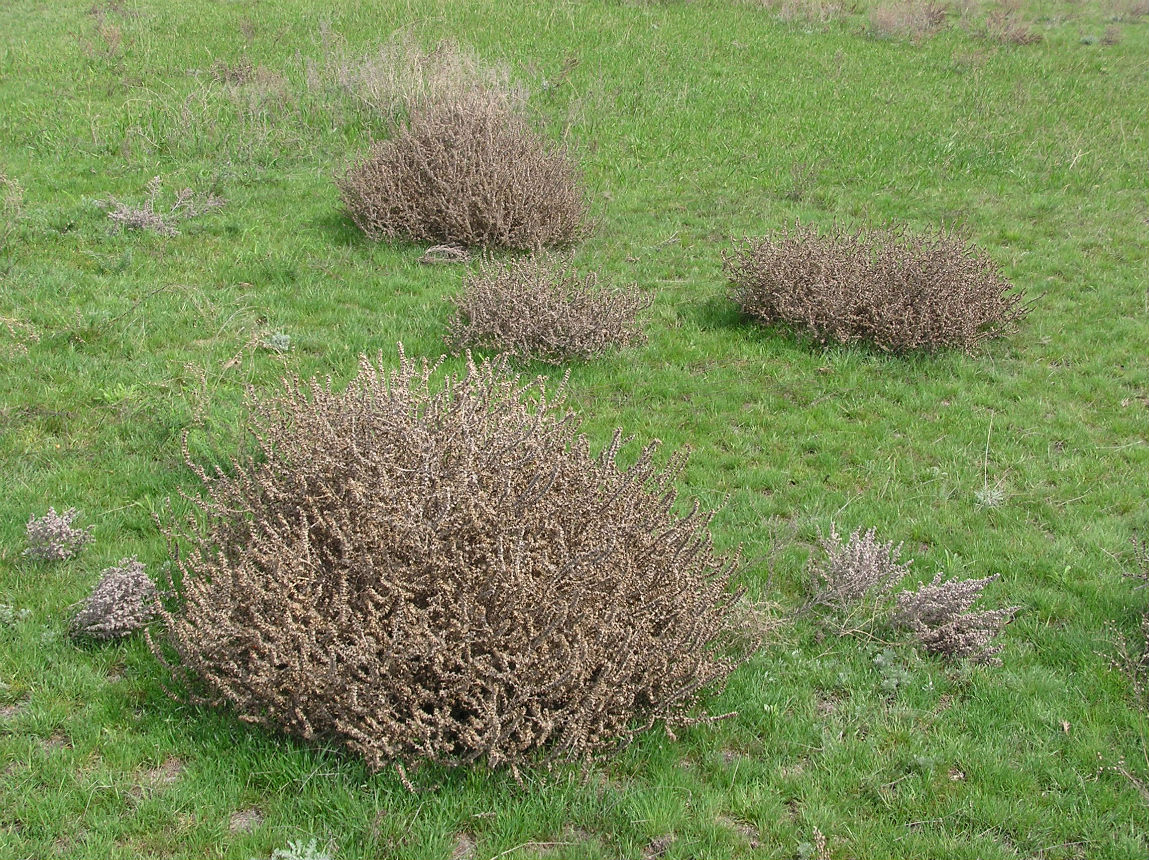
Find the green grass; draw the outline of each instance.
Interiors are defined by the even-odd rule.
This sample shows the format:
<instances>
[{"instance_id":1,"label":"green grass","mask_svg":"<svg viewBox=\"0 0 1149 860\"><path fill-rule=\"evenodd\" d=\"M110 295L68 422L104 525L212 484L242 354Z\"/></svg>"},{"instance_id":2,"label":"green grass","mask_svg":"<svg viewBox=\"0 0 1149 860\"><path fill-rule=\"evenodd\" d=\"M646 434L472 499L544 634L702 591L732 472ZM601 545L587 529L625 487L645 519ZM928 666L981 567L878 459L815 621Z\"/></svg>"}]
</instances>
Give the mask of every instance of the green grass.
<instances>
[{"instance_id":1,"label":"green grass","mask_svg":"<svg viewBox=\"0 0 1149 860\"><path fill-rule=\"evenodd\" d=\"M638 857L672 835L665 857L797 856L824 833L833 857L1137 857L1149 851L1149 715L1126 677L1109 666L1114 626L1133 635L1143 600L1121 579L1133 533L1149 533L1146 499L1149 335L1145 75L1149 29L1143 16L1114 23L1104 4L1045 2L1028 12L1045 41L1026 47L985 42L958 25L920 43L867 37L861 13L815 28L784 23L768 10L741 3L395 3L364 11L349 3L136 1L105 11L102 37L85 2L8 1L0 11L0 168L25 189L23 211L0 254L0 324L0 601L32 612L0 635L0 856L266 856L291 840L315 838L341 857L451 857L466 833L472 857ZM421 770L412 796L390 771L375 775L339 752L300 745L165 695L166 675L142 641L80 649L65 637L69 605L86 595L102 568L135 553L155 572L167 553L152 516L196 481L182 465L180 434L201 417L191 448L200 457L225 457L240 444L244 385L269 390L284 372L349 379L360 353L438 355L460 270L416 264L421 248L365 242L342 213L332 179L381 129L348 98L307 80L307 60L321 60L334 33L362 52L403 26L427 44L449 36L511 66L554 133L567 135L584 168L599 225L575 261L656 291L647 346L572 370L571 395L592 440L603 445L614 427L694 451L681 489L721 508L713 529L721 549L746 548L741 583L787 610L802 601L805 563L819 530L875 526L883 538L904 541L918 574L1000 575L988 602L1025 607L1004 635L1003 667L957 667L894 648L907 682L888 695L876 644L828 636L808 618L781 630L708 706L739 716L669 738L653 732L612 762L514 780L502 773ZM827 349L743 323L725 301L719 254L734 240L793 221L964 222L1017 286L1040 299L1019 333L974 355L893 358L862 349ZM140 201L155 174L168 189L217 187L229 203L170 237L113 233L98 200ZM24 522L48 508L80 507L97 540L79 559L51 567L22 560ZM211 78L212 65L244 57L282 76L279 89L229 88ZM290 353L258 347L273 332L290 335ZM233 814L259 809L253 828L232 831ZM570 56L579 60L565 83L544 91ZM999 506L978 504L987 484L1005 493ZM1098 39L1111 23L1123 38L1113 46Z\"/></svg>"}]
</instances>

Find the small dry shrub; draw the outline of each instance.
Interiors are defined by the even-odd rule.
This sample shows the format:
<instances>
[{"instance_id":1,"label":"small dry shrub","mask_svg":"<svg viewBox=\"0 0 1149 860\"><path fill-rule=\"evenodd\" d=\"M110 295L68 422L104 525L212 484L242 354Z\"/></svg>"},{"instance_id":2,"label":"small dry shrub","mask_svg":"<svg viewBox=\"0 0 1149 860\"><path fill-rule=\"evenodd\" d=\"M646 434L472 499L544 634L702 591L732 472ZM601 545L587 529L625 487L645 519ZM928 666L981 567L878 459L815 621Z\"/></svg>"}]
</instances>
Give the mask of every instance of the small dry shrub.
<instances>
[{"instance_id":1,"label":"small dry shrub","mask_svg":"<svg viewBox=\"0 0 1149 860\"><path fill-rule=\"evenodd\" d=\"M1101 39L1102 44L1108 46L1113 46L1118 44L1122 41L1123 33L1119 26L1110 24L1106 28Z\"/></svg>"},{"instance_id":2,"label":"small dry shrub","mask_svg":"<svg viewBox=\"0 0 1149 860\"><path fill-rule=\"evenodd\" d=\"M1139 18L1149 15L1149 0L1110 0L1109 4L1111 17L1115 20L1127 22L1135 21Z\"/></svg>"},{"instance_id":3,"label":"small dry shrub","mask_svg":"<svg viewBox=\"0 0 1149 860\"><path fill-rule=\"evenodd\" d=\"M612 349L645 340L637 315L650 306L652 299L632 285L623 288L599 287L597 273L579 274L568 259L557 259L548 255L533 255L504 263L488 260L465 278L462 294L454 299L455 313L445 340L457 352L466 347L481 347L509 353L519 358L558 364L571 360L589 360Z\"/></svg>"},{"instance_id":4,"label":"small dry shrub","mask_svg":"<svg viewBox=\"0 0 1149 860\"><path fill-rule=\"evenodd\" d=\"M763 0L762 5L768 7L776 14L777 18L785 23L809 26L821 26L844 17L849 11L845 3L834 0Z\"/></svg>"},{"instance_id":5,"label":"small dry shrub","mask_svg":"<svg viewBox=\"0 0 1149 860\"><path fill-rule=\"evenodd\" d=\"M223 206L225 202L222 198L211 194L197 195L190 189L185 189L177 193L171 205L165 211L157 208L158 198L163 185L162 178L157 175L147 185L148 197L141 206L131 206L123 203L111 197L101 205L107 207L107 217L121 229L153 232L165 236L174 236L179 234L176 224L197 217Z\"/></svg>"},{"instance_id":6,"label":"small dry shrub","mask_svg":"<svg viewBox=\"0 0 1149 860\"><path fill-rule=\"evenodd\" d=\"M856 604L879 604L885 600L893 589L909 572L911 562L900 563L902 544L884 543L877 540L875 529L871 528L863 534L857 529L844 541L832 522L829 536L820 538L822 556L811 564L813 603L841 609Z\"/></svg>"},{"instance_id":7,"label":"small dry shrub","mask_svg":"<svg viewBox=\"0 0 1149 860\"><path fill-rule=\"evenodd\" d=\"M134 558L124 558L117 565L104 570L98 583L92 593L82 604L72 620L71 633L78 638L111 639L124 637L144 628L155 616L158 597L157 589L145 570L145 565Z\"/></svg>"},{"instance_id":8,"label":"small dry shrub","mask_svg":"<svg viewBox=\"0 0 1149 860\"><path fill-rule=\"evenodd\" d=\"M1149 603L1147 603L1140 620L1138 641L1132 643L1124 631L1115 631L1115 642L1118 654L1110 660L1113 666L1127 673L1133 685L1134 691L1140 700L1149 706ZM1138 583L1134 589L1149 593L1149 544L1139 539L1133 539L1135 569L1126 573L1127 577Z\"/></svg>"},{"instance_id":9,"label":"small dry shrub","mask_svg":"<svg viewBox=\"0 0 1149 860\"><path fill-rule=\"evenodd\" d=\"M30 344L39 342L40 334L34 326L26 321L18 318L0 317L0 356L9 358L15 355L27 354Z\"/></svg>"},{"instance_id":10,"label":"small dry shrub","mask_svg":"<svg viewBox=\"0 0 1149 860\"><path fill-rule=\"evenodd\" d=\"M979 34L986 40L1000 43L1020 45L1027 45L1041 42L1043 38L1041 34L1033 29L1031 24L1009 9L995 9L988 14Z\"/></svg>"},{"instance_id":11,"label":"small dry shrub","mask_svg":"<svg viewBox=\"0 0 1149 860\"><path fill-rule=\"evenodd\" d=\"M989 256L954 231L940 230L933 234L914 235L900 228L848 230L837 228L826 234L799 223L772 236L746 241L724 257L724 268L731 281L730 296L747 315L765 324L780 324L812 334L820 343L865 341L883 351L935 350L951 346L969 351L983 341L1012 330L1029 309Z\"/></svg>"},{"instance_id":12,"label":"small dry shrub","mask_svg":"<svg viewBox=\"0 0 1149 860\"><path fill-rule=\"evenodd\" d=\"M967 658L975 662L995 662L996 655L1002 650L1000 645L993 645L993 640L1018 611L1019 607L971 612L972 605L981 597L985 586L999 578L997 574L979 579L943 581L940 571L929 584L925 584L913 591L903 591L898 595L893 620L895 625L908 630L919 644L929 653L957 659Z\"/></svg>"},{"instance_id":13,"label":"small dry shrub","mask_svg":"<svg viewBox=\"0 0 1149 860\"><path fill-rule=\"evenodd\" d=\"M347 173L339 183L342 198L356 224L372 239L403 238L418 241L527 250L540 247L570 245L585 232L587 202L575 168L564 148L546 139L514 110L480 92L449 101L418 107L393 138L376 144L367 158Z\"/></svg>"},{"instance_id":14,"label":"small dry shrub","mask_svg":"<svg viewBox=\"0 0 1149 860\"><path fill-rule=\"evenodd\" d=\"M321 77L333 81L339 89L353 97L362 106L384 120L397 122L422 106L460 100L477 93L511 107L524 103L529 95L524 87L513 79L507 66L484 61L472 51L454 42L444 40L429 51L408 31L400 31L376 50L364 56L350 57L345 46L330 32L324 33L326 70Z\"/></svg>"},{"instance_id":15,"label":"small dry shrub","mask_svg":"<svg viewBox=\"0 0 1149 860\"><path fill-rule=\"evenodd\" d=\"M620 435L596 457L558 396L509 374L503 361L468 364L465 375L431 386L438 365L417 364L400 353L399 368L389 374L366 360L346 391L292 379L281 396L253 401L252 427L258 454L211 476L199 469L206 495L191 500L197 515L167 533L176 545L175 603L161 610L168 647L152 642L158 654L172 653L213 702L230 704L242 719L341 744L378 769L388 762L520 764L541 749L550 757L579 758L612 749L660 719L669 725L692 724L700 688L721 684L740 661L731 611L740 596L726 589L735 562L714 556L705 513L676 514L674 482L684 465L682 456L659 468L653 443L626 469L616 464Z\"/></svg>"},{"instance_id":16,"label":"small dry shrub","mask_svg":"<svg viewBox=\"0 0 1149 860\"><path fill-rule=\"evenodd\" d=\"M86 545L92 541L92 527L84 528L76 528L71 525L79 514L75 508L71 508L59 515L51 506L42 518L31 517L26 526L26 547L22 555L43 561L56 561L69 559L79 554Z\"/></svg>"},{"instance_id":17,"label":"small dry shrub","mask_svg":"<svg viewBox=\"0 0 1149 860\"><path fill-rule=\"evenodd\" d=\"M879 38L901 38L919 41L938 32L946 24L946 8L944 4L919 0L897 0L897 2L879 4L870 8L868 18L870 33Z\"/></svg>"},{"instance_id":18,"label":"small dry shrub","mask_svg":"<svg viewBox=\"0 0 1149 860\"><path fill-rule=\"evenodd\" d=\"M977 662L994 662L1002 647L993 645L994 640L1020 607L992 610L970 611L988 584L999 577L995 575L979 579L942 581L941 572L930 582L892 596L893 589L909 572L911 562L899 562L902 544L880 543L873 528L863 534L856 529L845 542L832 524L829 538L821 539L822 557L811 561L811 597L805 608L820 606L830 609L841 633L863 633L908 631L918 645L931 654Z\"/></svg>"},{"instance_id":19,"label":"small dry shrub","mask_svg":"<svg viewBox=\"0 0 1149 860\"><path fill-rule=\"evenodd\" d=\"M23 212L24 191L20 184L0 170L0 251L4 250L17 227Z\"/></svg>"}]
</instances>

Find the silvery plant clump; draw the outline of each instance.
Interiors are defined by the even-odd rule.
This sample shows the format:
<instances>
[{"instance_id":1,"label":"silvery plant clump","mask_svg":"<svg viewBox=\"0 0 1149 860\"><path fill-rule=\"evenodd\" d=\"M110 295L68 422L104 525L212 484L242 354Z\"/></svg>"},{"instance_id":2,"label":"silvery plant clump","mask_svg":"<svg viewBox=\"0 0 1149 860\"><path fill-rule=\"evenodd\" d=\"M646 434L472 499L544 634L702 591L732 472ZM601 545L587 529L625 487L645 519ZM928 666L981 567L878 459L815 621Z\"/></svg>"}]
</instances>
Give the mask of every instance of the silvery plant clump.
<instances>
[{"instance_id":1,"label":"silvery plant clump","mask_svg":"<svg viewBox=\"0 0 1149 860\"><path fill-rule=\"evenodd\" d=\"M79 514L74 507L59 515L54 508L50 508L42 518L31 517L26 527L27 547L22 554L41 561L58 561L74 557L92 540L91 527L84 529L73 528L72 523Z\"/></svg>"},{"instance_id":2,"label":"silvery plant clump","mask_svg":"<svg viewBox=\"0 0 1149 860\"><path fill-rule=\"evenodd\" d=\"M104 570L98 583L90 596L82 604L72 621L71 630L74 636L108 640L124 637L142 628L155 616L158 597L156 586L146 573L144 564L133 558L124 558L117 565Z\"/></svg>"}]
</instances>

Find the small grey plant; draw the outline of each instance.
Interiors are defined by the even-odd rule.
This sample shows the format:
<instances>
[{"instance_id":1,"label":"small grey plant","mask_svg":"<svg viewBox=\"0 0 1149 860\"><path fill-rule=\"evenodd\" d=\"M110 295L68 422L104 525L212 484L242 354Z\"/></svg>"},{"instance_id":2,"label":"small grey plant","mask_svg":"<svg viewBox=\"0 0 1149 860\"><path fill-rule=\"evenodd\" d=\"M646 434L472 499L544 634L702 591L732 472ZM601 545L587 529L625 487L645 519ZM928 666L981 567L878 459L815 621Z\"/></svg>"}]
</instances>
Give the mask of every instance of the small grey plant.
<instances>
[{"instance_id":1,"label":"small grey plant","mask_svg":"<svg viewBox=\"0 0 1149 860\"><path fill-rule=\"evenodd\" d=\"M313 838L305 844L302 840L296 841L289 841L287 849L279 848L273 850L270 860L334 860L327 850L317 848L317 840Z\"/></svg>"},{"instance_id":2,"label":"small grey plant","mask_svg":"<svg viewBox=\"0 0 1149 860\"><path fill-rule=\"evenodd\" d=\"M902 545L877 541L875 529L871 528L863 534L856 529L845 542L832 523L829 537L820 538L824 557L812 565L813 604L842 608L866 601L881 603L899 581L907 575L912 562L899 562Z\"/></svg>"},{"instance_id":3,"label":"small grey plant","mask_svg":"<svg viewBox=\"0 0 1149 860\"><path fill-rule=\"evenodd\" d=\"M225 202L223 198L212 194L197 195L190 189L184 189L178 192L171 206L165 211L157 208L157 202L162 185L162 177L156 176L147 185L148 197L141 206L130 206L110 197L102 205L107 208L107 216L122 230L150 231L165 236L174 236L179 234L176 224L196 217L223 206Z\"/></svg>"},{"instance_id":4,"label":"small grey plant","mask_svg":"<svg viewBox=\"0 0 1149 860\"><path fill-rule=\"evenodd\" d=\"M976 662L994 663L1002 646L992 644L996 636L1021 607L1010 607L996 610L970 611L988 584L999 578L997 574L979 579L942 581L943 574L939 572L929 584L925 584L913 591L903 591L898 595L893 620L895 625L909 630L921 646L929 653L955 658L968 658Z\"/></svg>"},{"instance_id":5,"label":"small grey plant","mask_svg":"<svg viewBox=\"0 0 1149 860\"><path fill-rule=\"evenodd\" d=\"M292 338L287 334L279 332L270 335L261 342L261 346L268 350L281 353L289 352L292 348Z\"/></svg>"},{"instance_id":6,"label":"small grey plant","mask_svg":"<svg viewBox=\"0 0 1149 860\"><path fill-rule=\"evenodd\" d=\"M78 515L77 509L72 508L59 515L54 508L50 508L42 518L31 517L26 527L27 548L23 551L23 555L42 561L58 561L74 557L92 540L91 527L84 529L73 528L72 523Z\"/></svg>"},{"instance_id":7,"label":"small grey plant","mask_svg":"<svg viewBox=\"0 0 1149 860\"><path fill-rule=\"evenodd\" d=\"M31 616L31 610L27 609L18 609L8 604L0 604L0 629L11 627Z\"/></svg>"},{"instance_id":8,"label":"small grey plant","mask_svg":"<svg viewBox=\"0 0 1149 860\"><path fill-rule=\"evenodd\" d=\"M107 640L124 637L142 628L155 616L158 597L156 586L145 572L145 565L134 558L124 558L118 565L105 569L92 594L83 602L71 623L72 636Z\"/></svg>"}]
</instances>

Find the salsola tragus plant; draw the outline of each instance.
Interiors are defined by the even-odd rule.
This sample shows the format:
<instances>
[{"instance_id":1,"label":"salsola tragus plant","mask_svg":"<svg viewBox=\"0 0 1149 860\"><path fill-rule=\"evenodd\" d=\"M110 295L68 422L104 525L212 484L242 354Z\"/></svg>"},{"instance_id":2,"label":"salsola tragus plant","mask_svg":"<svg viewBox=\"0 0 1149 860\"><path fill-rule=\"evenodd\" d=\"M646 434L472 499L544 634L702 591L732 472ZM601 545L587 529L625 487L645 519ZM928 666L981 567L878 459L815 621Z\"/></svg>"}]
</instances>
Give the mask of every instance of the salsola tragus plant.
<instances>
[{"instance_id":1,"label":"salsola tragus plant","mask_svg":"<svg viewBox=\"0 0 1149 860\"><path fill-rule=\"evenodd\" d=\"M864 341L884 351L936 350L947 347L970 350L985 340L1011 331L1029 310L1020 292L1015 291L989 256L957 232L945 230L916 236L903 228L845 230L839 227L825 233L799 223L776 234L744 242L724 257L724 268L731 282L729 295L745 314L762 323L782 325L808 333L821 343Z\"/></svg>"},{"instance_id":2,"label":"salsola tragus plant","mask_svg":"<svg viewBox=\"0 0 1149 860\"><path fill-rule=\"evenodd\" d=\"M893 595L893 590L908 573L912 562L899 562L902 544L880 543L873 528L863 533L856 529L845 541L831 523L830 537L821 540L822 556L811 561L811 596L808 606L824 606L847 620L841 625L842 631L885 629L891 631L907 631L927 653L958 659L966 658L976 662L992 662L1002 648L993 642L1020 607L972 611L986 586L1000 577L996 575L978 579L943 581L941 572L929 583Z\"/></svg>"},{"instance_id":3,"label":"salsola tragus plant","mask_svg":"<svg viewBox=\"0 0 1149 860\"><path fill-rule=\"evenodd\" d=\"M111 639L124 637L145 627L155 616L158 598L157 588L145 571L145 565L134 558L123 558L118 565L105 569L92 593L83 601L71 622L71 633L78 638Z\"/></svg>"},{"instance_id":4,"label":"salsola tragus plant","mask_svg":"<svg viewBox=\"0 0 1149 860\"><path fill-rule=\"evenodd\" d=\"M104 202L108 218L122 230L153 232L165 236L175 236L179 234L177 224L200 216L225 204L224 199L214 194L197 195L190 189L184 189L178 192L168 208L157 207L159 196L163 183L161 177L156 176L147 185L148 196L141 205L135 206L123 203L113 197Z\"/></svg>"},{"instance_id":5,"label":"salsola tragus plant","mask_svg":"<svg viewBox=\"0 0 1149 860\"><path fill-rule=\"evenodd\" d=\"M652 442L629 468L615 462L623 441L619 434L597 457L545 382L525 383L507 372L504 360L468 364L465 374L431 385L437 365L417 364L400 353L398 368L388 373L365 359L346 391L293 379L278 397L254 400L252 424L259 455L210 476L199 468L206 495L192 500L198 516L167 534L177 545L174 603L161 610L167 636L153 642L158 654L173 656L210 702L227 703L245 720L280 728L295 736L332 740L361 755L372 768L426 760L454 765L474 761L516 768L539 750L548 758L581 758L615 748L658 720L669 726L694 723L701 689L720 685L742 658L731 611L739 596L726 588L735 563L713 553L707 515L695 505L685 516L676 512L674 482L684 465L682 456L659 468Z\"/></svg>"},{"instance_id":6,"label":"salsola tragus plant","mask_svg":"<svg viewBox=\"0 0 1149 860\"><path fill-rule=\"evenodd\" d=\"M894 625L906 629L928 653L955 658L967 658L977 662L992 662L1003 648L993 643L999 633L1018 611L1017 606L993 610L970 611L987 585L998 579L998 575L975 579L943 581L940 571L930 583L921 585L915 590L902 592L898 595L893 616Z\"/></svg>"},{"instance_id":7,"label":"salsola tragus plant","mask_svg":"<svg viewBox=\"0 0 1149 860\"><path fill-rule=\"evenodd\" d=\"M462 293L453 299L455 310L445 341L453 348L484 347L512 354L521 359L559 364L571 360L589 360L608 351L645 339L637 315L651 305L651 298L632 285L624 288L599 286L597 273L580 274L569 261L541 253L504 263L488 260L465 278Z\"/></svg>"},{"instance_id":8,"label":"salsola tragus plant","mask_svg":"<svg viewBox=\"0 0 1149 860\"><path fill-rule=\"evenodd\" d=\"M588 206L577 172L565 149L541 135L506 99L477 89L452 99L416 105L394 136L376 144L368 156L338 181L342 199L355 224L373 239L401 239L525 250L543 247L568 246L584 234Z\"/></svg>"},{"instance_id":9,"label":"salsola tragus plant","mask_svg":"<svg viewBox=\"0 0 1149 860\"><path fill-rule=\"evenodd\" d=\"M26 526L26 546L23 555L42 561L58 561L75 557L92 539L92 528L76 528L71 525L79 514L75 508L71 508L59 515L51 506L42 518L31 517Z\"/></svg>"},{"instance_id":10,"label":"salsola tragus plant","mask_svg":"<svg viewBox=\"0 0 1149 860\"><path fill-rule=\"evenodd\" d=\"M845 541L837 531L835 524L831 523L829 536L820 538L822 557L812 561L814 603L840 608L863 603L881 604L891 591L909 572L911 562L900 563L902 544L878 542L875 529L871 528L864 533L856 529Z\"/></svg>"}]
</instances>

